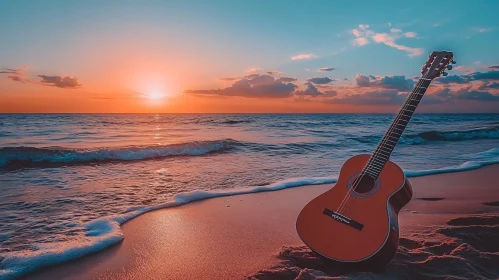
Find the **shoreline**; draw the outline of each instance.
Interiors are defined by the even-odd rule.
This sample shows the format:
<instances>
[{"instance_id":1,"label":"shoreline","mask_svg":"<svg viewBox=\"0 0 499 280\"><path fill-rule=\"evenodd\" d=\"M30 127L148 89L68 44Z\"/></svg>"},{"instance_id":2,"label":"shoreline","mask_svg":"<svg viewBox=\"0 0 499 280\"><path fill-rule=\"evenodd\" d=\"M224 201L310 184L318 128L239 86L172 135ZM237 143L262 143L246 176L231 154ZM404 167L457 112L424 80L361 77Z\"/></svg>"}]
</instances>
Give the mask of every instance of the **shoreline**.
<instances>
[{"instance_id":1,"label":"shoreline","mask_svg":"<svg viewBox=\"0 0 499 280\"><path fill-rule=\"evenodd\" d=\"M130 220L122 225L122 230L125 237L123 241L102 251L28 274L25 279L84 279L100 277L105 274L107 278L116 279L130 275L148 277L161 275L162 278L175 277L205 277L208 270L213 277L241 278L278 263L276 256L282 246L299 246L301 242L292 226L301 207L311 199L330 188L331 184L290 188L279 191L261 192L206 199L167 209L155 210ZM451 219L478 212L497 212L498 207L480 204L496 202L486 200L483 193L470 193L470 178L482 180L499 172L499 164L493 164L475 170L417 177L410 179L415 190L415 196L409 205L402 211L400 221L402 236L405 227L414 227L414 223L440 225ZM247 255L244 259L233 255L236 249ZM491 186L484 183L472 183L479 189ZM492 196L489 189L485 188L490 198L499 198L499 190ZM435 180L439 182L437 188L429 188ZM237 271L234 271L234 259L238 260ZM449 189L454 193L442 193L442 189ZM200 243L199 237L213 246ZM265 238L264 245L254 241ZM217 274L218 268L223 268L224 273ZM157 263L162 259L165 263ZM199 259L192 259L197 255Z\"/></svg>"}]
</instances>

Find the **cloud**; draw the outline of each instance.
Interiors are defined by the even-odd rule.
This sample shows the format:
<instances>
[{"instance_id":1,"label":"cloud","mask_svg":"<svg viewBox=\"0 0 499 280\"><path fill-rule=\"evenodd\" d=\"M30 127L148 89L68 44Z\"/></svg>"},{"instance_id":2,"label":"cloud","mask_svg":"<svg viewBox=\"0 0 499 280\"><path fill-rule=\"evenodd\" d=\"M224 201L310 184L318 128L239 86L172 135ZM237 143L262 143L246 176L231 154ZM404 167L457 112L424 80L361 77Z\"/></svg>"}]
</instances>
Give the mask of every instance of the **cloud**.
<instances>
[{"instance_id":1,"label":"cloud","mask_svg":"<svg viewBox=\"0 0 499 280\"><path fill-rule=\"evenodd\" d=\"M261 68L249 68L244 71L247 73L255 73L263 71L263 69Z\"/></svg>"},{"instance_id":2,"label":"cloud","mask_svg":"<svg viewBox=\"0 0 499 280\"><path fill-rule=\"evenodd\" d=\"M449 75L451 76L443 77L439 78L438 81L439 83L446 84L454 83L461 84L468 83L469 81L468 79L461 77L463 76L453 75Z\"/></svg>"},{"instance_id":3,"label":"cloud","mask_svg":"<svg viewBox=\"0 0 499 280\"><path fill-rule=\"evenodd\" d=\"M356 85L360 87L365 87L369 86L370 82L369 77L359 74L357 74L354 79L355 79Z\"/></svg>"},{"instance_id":4,"label":"cloud","mask_svg":"<svg viewBox=\"0 0 499 280\"><path fill-rule=\"evenodd\" d=\"M377 33L369 29L369 25L359 25L359 29L353 29L352 33L355 37L352 44L359 46L363 46L367 44L371 41L376 43L380 43L408 53L410 57L418 56L423 54L423 48L414 48L395 43L395 40L403 36L410 38L414 38L418 35L414 32L407 32L402 34L402 29L391 28L390 30L391 34L385 33Z\"/></svg>"},{"instance_id":5,"label":"cloud","mask_svg":"<svg viewBox=\"0 0 499 280\"><path fill-rule=\"evenodd\" d=\"M366 76L359 74L355 76L356 85L360 87L374 87L386 89L392 89L400 91L408 91L412 90L414 83L413 79L408 79L404 76L385 76L380 78L370 75L371 76Z\"/></svg>"},{"instance_id":6,"label":"cloud","mask_svg":"<svg viewBox=\"0 0 499 280\"><path fill-rule=\"evenodd\" d=\"M31 82L29 78L25 75L25 69L26 71L27 67L22 67L24 68L17 69L9 68L5 68L1 70L0 69L0 74L7 74L7 78L13 81L18 82Z\"/></svg>"},{"instance_id":7,"label":"cloud","mask_svg":"<svg viewBox=\"0 0 499 280\"><path fill-rule=\"evenodd\" d=\"M479 87L480 90L487 89L499 89L499 83L497 82L489 82L491 83L484 82L486 83L482 83Z\"/></svg>"},{"instance_id":8,"label":"cloud","mask_svg":"<svg viewBox=\"0 0 499 280\"><path fill-rule=\"evenodd\" d=\"M307 79L307 81L315 84L327 84L333 81L333 80L327 77L314 77L316 78L311 78Z\"/></svg>"},{"instance_id":9,"label":"cloud","mask_svg":"<svg viewBox=\"0 0 499 280\"><path fill-rule=\"evenodd\" d=\"M498 69L499 71L499 65L491 65L493 66L489 66L486 68L491 69Z\"/></svg>"},{"instance_id":10,"label":"cloud","mask_svg":"<svg viewBox=\"0 0 499 280\"><path fill-rule=\"evenodd\" d=\"M320 90L319 91L318 86L316 86L310 82L306 82L308 83L305 83L306 88L303 90L299 90L297 89L294 93L295 96L302 97L306 96L313 97L328 97L328 98L337 96L337 92L331 89L331 87L327 87L326 90Z\"/></svg>"},{"instance_id":11,"label":"cloud","mask_svg":"<svg viewBox=\"0 0 499 280\"><path fill-rule=\"evenodd\" d=\"M415 38L417 35L417 33L413 32L407 32L403 35L405 35L405 37L410 38Z\"/></svg>"},{"instance_id":12,"label":"cloud","mask_svg":"<svg viewBox=\"0 0 499 280\"><path fill-rule=\"evenodd\" d=\"M277 81L284 83L289 83L297 80L296 78L288 77L281 77L276 80Z\"/></svg>"},{"instance_id":13,"label":"cloud","mask_svg":"<svg viewBox=\"0 0 499 280\"><path fill-rule=\"evenodd\" d=\"M489 32L493 30L492 28L491 28L475 27L471 29L474 31L480 33L484 33Z\"/></svg>"},{"instance_id":14,"label":"cloud","mask_svg":"<svg viewBox=\"0 0 499 280\"><path fill-rule=\"evenodd\" d=\"M386 76L380 79L380 87L388 89L395 89L401 91L408 91L412 90L414 83L415 82L411 79L406 79L404 75L400 76Z\"/></svg>"},{"instance_id":15,"label":"cloud","mask_svg":"<svg viewBox=\"0 0 499 280\"><path fill-rule=\"evenodd\" d=\"M470 100L482 101L486 101L499 102L499 95L494 95L488 92L475 90L469 90L463 89L454 93L454 97L457 99Z\"/></svg>"},{"instance_id":16,"label":"cloud","mask_svg":"<svg viewBox=\"0 0 499 280\"><path fill-rule=\"evenodd\" d=\"M354 45L363 46L369 43L368 39L364 37L359 37L355 39L354 40Z\"/></svg>"},{"instance_id":17,"label":"cloud","mask_svg":"<svg viewBox=\"0 0 499 280\"><path fill-rule=\"evenodd\" d=\"M311 83L309 82L305 84L308 87L304 90L296 90L294 93L295 95L300 96L319 96L323 94Z\"/></svg>"},{"instance_id":18,"label":"cloud","mask_svg":"<svg viewBox=\"0 0 499 280\"><path fill-rule=\"evenodd\" d=\"M40 82L45 85L57 87L62 88L79 88L81 85L76 77L64 76L55 76L39 75L37 76L41 78Z\"/></svg>"},{"instance_id":19,"label":"cloud","mask_svg":"<svg viewBox=\"0 0 499 280\"><path fill-rule=\"evenodd\" d=\"M292 96L292 94L298 87L294 84L285 82L280 78L276 80L273 76L264 74L257 74L250 77L245 77L235 82L229 87L221 89L199 90L187 90L184 92L188 94L207 95L234 96L256 98L256 97L267 98L284 98Z\"/></svg>"},{"instance_id":20,"label":"cloud","mask_svg":"<svg viewBox=\"0 0 499 280\"><path fill-rule=\"evenodd\" d=\"M423 49L419 48L413 48L402 45L395 43L395 37L385 33L378 33L371 37L375 42L384 44L391 47L395 48L399 50L405 51L410 54L409 55L410 57L422 55L423 53Z\"/></svg>"},{"instance_id":21,"label":"cloud","mask_svg":"<svg viewBox=\"0 0 499 280\"><path fill-rule=\"evenodd\" d=\"M18 69L5 68L2 70L0 70L0 74L17 74L22 70Z\"/></svg>"},{"instance_id":22,"label":"cloud","mask_svg":"<svg viewBox=\"0 0 499 280\"><path fill-rule=\"evenodd\" d=\"M275 70L270 70L266 72L267 74L272 75L282 75L285 73Z\"/></svg>"},{"instance_id":23,"label":"cloud","mask_svg":"<svg viewBox=\"0 0 499 280\"><path fill-rule=\"evenodd\" d=\"M291 57L292 60L298 60L309 59L316 58L317 56L313 54L307 53L309 54L301 54L294 56Z\"/></svg>"},{"instance_id":24,"label":"cloud","mask_svg":"<svg viewBox=\"0 0 499 280\"><path fill-rule=\"evenodd\" d=\"M472 80L499 80L499 71L491 71L487 72L476 72L471 74L465 75L467 76Z\"/></svg>"},{"instance_id":25,"label":"cloud","mask_svg":"<svg viewBox=\"0 0 499 280\"><path fill-rule=\"evenodd\" d=\"M320 68L316 71L319 72L327 72L336 70L336 69L331 67L329 68Z\"/></svg>"},{"instance_id":26,"label":"cloud","mask_svg":"<svg viewBox=\"0 0 499 280\"><path fill-rule=\"evenodd\" d=\"M218 80L225 81L233 81L238 80L241 78L239 77L221 77L223 78L219 78Z\"/></svg>"},{"instance_id":27,"label":"cloud","mask_svg":"<svg viewBox=\"0 0 499 280\"><path fill-rule=\"evenodd\" d=\"M385 90L383 89L381 90L370 91L362 94L350 94L340 98L334 98L328 101L328 103L344 104L363 105L387 105L402 104L408 96L404 94L400 94L394 90Z\"/></svg>"}]
</instances>

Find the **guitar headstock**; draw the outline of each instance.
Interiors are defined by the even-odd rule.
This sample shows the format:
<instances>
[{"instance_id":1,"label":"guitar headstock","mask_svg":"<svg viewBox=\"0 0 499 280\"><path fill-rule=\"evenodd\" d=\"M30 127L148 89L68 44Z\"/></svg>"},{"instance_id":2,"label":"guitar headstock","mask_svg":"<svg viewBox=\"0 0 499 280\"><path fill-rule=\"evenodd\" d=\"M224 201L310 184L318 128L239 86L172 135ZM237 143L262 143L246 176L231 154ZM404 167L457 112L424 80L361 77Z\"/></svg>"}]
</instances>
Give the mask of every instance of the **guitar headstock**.
<instances>
[{"instance_id":1,"label":"guitar headstock","mask_svg":"<svg viewBox=\"0 0 499 280\"><path fill-rule=\"evenodd\" d=\"M457 63L453 59L453 53L446 51L433 51L429 58L423 67L421 72L423 78L429 79L433 79L442 76L440 75L447 76L447 72L443 72L447 69L450 70L452 69L452 65L449 65Z\"/></svg>"}]
</instances>

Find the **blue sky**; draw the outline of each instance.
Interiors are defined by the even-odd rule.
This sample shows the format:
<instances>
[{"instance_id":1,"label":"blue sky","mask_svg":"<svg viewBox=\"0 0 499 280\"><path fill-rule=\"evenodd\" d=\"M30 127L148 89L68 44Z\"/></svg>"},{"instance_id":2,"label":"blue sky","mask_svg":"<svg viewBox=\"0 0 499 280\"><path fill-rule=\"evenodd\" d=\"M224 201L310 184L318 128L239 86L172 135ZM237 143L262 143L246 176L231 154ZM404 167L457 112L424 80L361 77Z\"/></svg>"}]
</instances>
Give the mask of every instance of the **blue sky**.
<instances>
[{"instance_id":1,"label":"blue sky","mask_svg":"<svg viewBox=\"0 0 499 280\"><path fill-rule=\"evenodd\" d=\"M0 36L2 43L0 54L0 69L26 69L22 75L61 77L77 77L84 90L90 91L96 88L128 88L141 91L133 84L116 85L121 76L115 69L137 69L137 76L159 77L164 74L169 82L152 79L156 84L171 83L171 91L180 92L191 89L223 88L227 83L220 84L220 77L238 77L256 72L274 70L305 83L310 78L327 76L332 79L355 79L356 75L373 75L377 77L403 75L408 78L418 75L431 50L451 50L461 67L454 74L464 75L468 71L489 71L486 67L499 64L499 20L496 15L499 8L499 2L493 1L343 1L183 1L0 1ZM0 77L0 91L22 91L19 85L14 85L7 79ZM318 72L318 68L335 68L331 71ZM296 85L303 89L303 83Z\"/></svg>"}]
</instances>

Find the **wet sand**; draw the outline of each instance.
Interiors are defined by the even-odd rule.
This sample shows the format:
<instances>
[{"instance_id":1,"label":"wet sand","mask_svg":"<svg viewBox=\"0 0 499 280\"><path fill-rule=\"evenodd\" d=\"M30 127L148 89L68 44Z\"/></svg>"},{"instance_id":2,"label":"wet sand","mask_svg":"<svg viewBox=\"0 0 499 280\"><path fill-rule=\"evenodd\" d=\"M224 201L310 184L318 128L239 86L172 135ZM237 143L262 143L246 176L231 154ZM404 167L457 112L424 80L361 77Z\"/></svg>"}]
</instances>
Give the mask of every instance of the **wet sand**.
<instances>
[{"instance_id":1,"label":"wet sand","mask_svg":"<svg viewBox=\"0 0 499 280\"><path fill-rule=\"evenodd\" d=\"M147 213L124 224L122 228L124 236L123 242L98 253L59 265L39 270L24 278L28 279L243 279L247 277L255 279L333 279L340 273L328 269L306 248L298 237L295 228L295 221L299 212L308 201L332 187L332 185L300 187L278 191L209 199L177 207ZM399 250L394 260L382 271L377 274L351 274L347 276L421 278L451 277L498 279L499 273L499 164L476 170L411 178L414 192L413 200L400 212L401 240Z\"/></svg>"}]
</instances>

